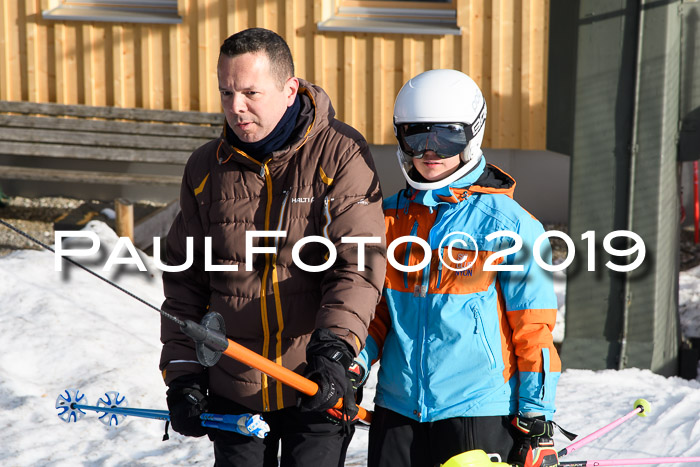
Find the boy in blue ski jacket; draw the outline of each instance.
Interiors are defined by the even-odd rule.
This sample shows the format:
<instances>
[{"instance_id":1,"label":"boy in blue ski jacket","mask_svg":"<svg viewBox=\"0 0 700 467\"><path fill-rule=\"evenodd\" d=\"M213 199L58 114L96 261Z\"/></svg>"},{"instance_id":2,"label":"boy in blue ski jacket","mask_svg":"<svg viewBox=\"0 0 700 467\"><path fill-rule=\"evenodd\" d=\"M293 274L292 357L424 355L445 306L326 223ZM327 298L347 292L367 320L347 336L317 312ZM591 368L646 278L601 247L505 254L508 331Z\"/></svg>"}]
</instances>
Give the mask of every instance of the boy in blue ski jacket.
<instances>
[{"instance_id":1,"label":"boy in blue ski jacket","mask_svg":"<svg viewBox=\"0 0 700 467\"><path fill-rule=\"evenodd\" d=\"M546 237L536 241L544 232L543 226L512 199L515 181L499 168L485 163L481 148L487 108L481 91L471 78L456 70L431 70L414 77L399 91L394 110L394 126L399 145L397 156L409 187L384 201L389 263L382 298L369 329L370 336L357 361L368 372L371 363L380 360L373 421L370 429L368 467L437 465L462 452L478 448L521 465L549 466L558 464L552 437L555 392L561 365L551 334L555 324L557 303L550 274L535 262L538 254L542 264L551 262L551 250Z\"/></svg>"}]
</instances>

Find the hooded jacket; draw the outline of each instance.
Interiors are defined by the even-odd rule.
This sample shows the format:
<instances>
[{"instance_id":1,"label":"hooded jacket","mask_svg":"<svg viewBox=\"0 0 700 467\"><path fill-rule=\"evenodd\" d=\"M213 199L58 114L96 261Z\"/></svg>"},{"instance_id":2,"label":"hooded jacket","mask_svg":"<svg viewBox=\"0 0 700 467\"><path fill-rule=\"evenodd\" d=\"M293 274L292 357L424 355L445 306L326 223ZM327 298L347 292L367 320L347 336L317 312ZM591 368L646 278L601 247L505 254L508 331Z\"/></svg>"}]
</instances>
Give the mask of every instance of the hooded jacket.
<instances>
[{"instance_id":1,"label":"hooded jacket","mask_svg":"<svg viewBox=\"0 0 700 467\"><path fill-rule=\"evenodd\" d=\"M425 191L405 190L383 201L390 261L394 260L398 268L389 264L381 302L369 330L370 336L358 360L366 367L381 357L375 399L376 404L418 421L426 422L455 417L500 416L537 412L551 419L554 409L555 390L561 369L551 332L555 324L557 303L550 274L536 264L533 251L536 239L544 232L543 226L512 199L515 182L509 175L492 165L486 165L483 157L477 168L445 188ZM407 238L400 244L397 239L405 236L419 237L427 241L429 261L422 267L417 266L424 258L424 246ZM544 241L538 252L543 261L551 262L550 242ZM416 266L415 272L404 272L407 266ZM499 270L487 271L490 262ZM506 270L521 265L522 271ZM396 241L398 245L392 253L392 244Z\"/></svg>"},{"instance_id":2,"label":"hooded jacket","mask_svg":"<svg viewBox=\"0 0 700 467\"><path fill-rule=\"evenodd\" d=\"M193 238L193 264L183 271L163 273L165 301L161 309L180 318L199 322L208 310L222 314L228 338L289 369L301 373L305 366L305 348L315 328L329 328L358 352L364 344L385 275L385 241L379 182L367 143L357 131L334 118L335 113L324 90L300 79L301 108L295 133L284 147L271 153L260 162L228 144L225 134L195 150L186 166L180 193L180 210L167 237L167 256L169 265L182 265L188 257L187 238ZM297 391L225 355L208 372L209 391L256 411L271 411L296 404ZM178 376L203 372L204 368L198 363L194 344L173 322L163 319L161 330L162 350L160 366L167 385ZM359 266L358 243L343 242L343 237L375 237L376 243L364 246L364 270ZM334 246L330 250L316 239L295 251L296 242L314 235ZM324 271L308 272L309 266L325 265Z\"/></svg>"}]
</instances>

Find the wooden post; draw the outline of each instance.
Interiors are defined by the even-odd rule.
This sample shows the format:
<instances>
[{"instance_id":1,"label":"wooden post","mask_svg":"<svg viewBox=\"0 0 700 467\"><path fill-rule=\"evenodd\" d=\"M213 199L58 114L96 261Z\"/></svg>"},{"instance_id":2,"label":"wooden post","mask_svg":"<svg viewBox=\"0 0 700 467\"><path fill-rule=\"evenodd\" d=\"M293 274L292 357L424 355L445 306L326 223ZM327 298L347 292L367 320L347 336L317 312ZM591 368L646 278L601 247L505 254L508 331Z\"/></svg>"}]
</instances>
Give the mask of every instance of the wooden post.
<instances>
[{"instance_id":1,"label":"wooden post","mask_svg":"<svg viewBox=\"0 0 700 467\"><path fill-rule=\"evenodd\" d=\"M165 206L158 209L145 216L139 218L134 225L134 238L133 245L142 250L145 250L153 245L154 237L160 237L162 238L166 236L176 216L180 210L179 204L179 200L173 200Z\"/></svg>"},{"instance_id":2,"label":"wooden post","mask_svg":"<svg viewBox=\"0 0 700 467\"><path fill-rule=\"evenodd\" d=\"M134 227L133 204L129 201L121 198L115 199L116 225L116 232L119 237L129 237L133 244L134 239Z\"/></svg>"}]
</instances>

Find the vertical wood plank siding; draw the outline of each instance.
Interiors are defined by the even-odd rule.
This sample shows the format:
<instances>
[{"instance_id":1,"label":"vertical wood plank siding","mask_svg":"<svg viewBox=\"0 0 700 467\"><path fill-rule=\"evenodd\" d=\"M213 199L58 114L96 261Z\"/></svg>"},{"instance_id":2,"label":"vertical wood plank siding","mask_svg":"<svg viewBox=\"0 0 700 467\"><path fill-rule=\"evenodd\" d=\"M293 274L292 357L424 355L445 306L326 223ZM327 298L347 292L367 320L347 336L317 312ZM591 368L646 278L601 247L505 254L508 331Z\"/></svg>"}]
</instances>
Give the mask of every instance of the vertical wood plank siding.
<instances>
[{"instance_id":1,"label":"vertical wood plank siding","mask_svg":"<svg viewBox=\"0 0 700 467\"><path fill-rule=\"evenodd\" d=\"M472 76L484 91L489 109L484 145L494 148L544 149L546 136L547 49L549 0L456 0L457 20L464 33L460 36L318 32L316 22L322 20L324 0L178 0L178 11L183 20L181 24L171 25L62 21L42 20L43 0L0 0L0 100L218 112L220 108L216 75L217 48L227 36L246 27L261 26L274 30L287 39L295 59L297 75L321 85L331 96L339 118L358 128L372 144L393 144L392 113L394 99L402 84L417 73L433 68L457 68Z\"/></svg>"}]
</instances>

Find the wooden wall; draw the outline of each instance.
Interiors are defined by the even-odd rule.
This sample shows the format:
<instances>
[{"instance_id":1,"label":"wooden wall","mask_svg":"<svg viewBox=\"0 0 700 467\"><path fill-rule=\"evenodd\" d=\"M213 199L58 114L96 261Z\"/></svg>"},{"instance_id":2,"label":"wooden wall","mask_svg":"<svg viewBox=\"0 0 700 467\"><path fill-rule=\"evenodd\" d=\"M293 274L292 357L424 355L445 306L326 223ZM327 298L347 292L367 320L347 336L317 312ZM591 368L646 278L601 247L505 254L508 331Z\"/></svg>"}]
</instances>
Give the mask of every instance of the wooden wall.
<instances>
[{"instance_id":1,"label":"wooden wall","mask_svg":"<svg viewBox=\"0 0 700 467\"><path fill-rule=\"evenodd\" d=\"M392 115L394 98L404 82L414 75L431 68L457 68L470 75L483 89L488 105L485 145L494 148L541 149L545 148L548 29L549 0L456 0L458 23L463 29L462 36L445 36L318 32L316 22L322 19L323 0L179 0L178 7L183 23L176 25L149 25L43 20L40 12L55 0L0 0L0 100L5 100L219 112L216 66L219 44L229 35L246 27L259 26L274 30L287 39L295 59L297 75L322 86L330 95L339 117L359 129L372 144L393 144Z\"/></svg>"}]
</instances>

